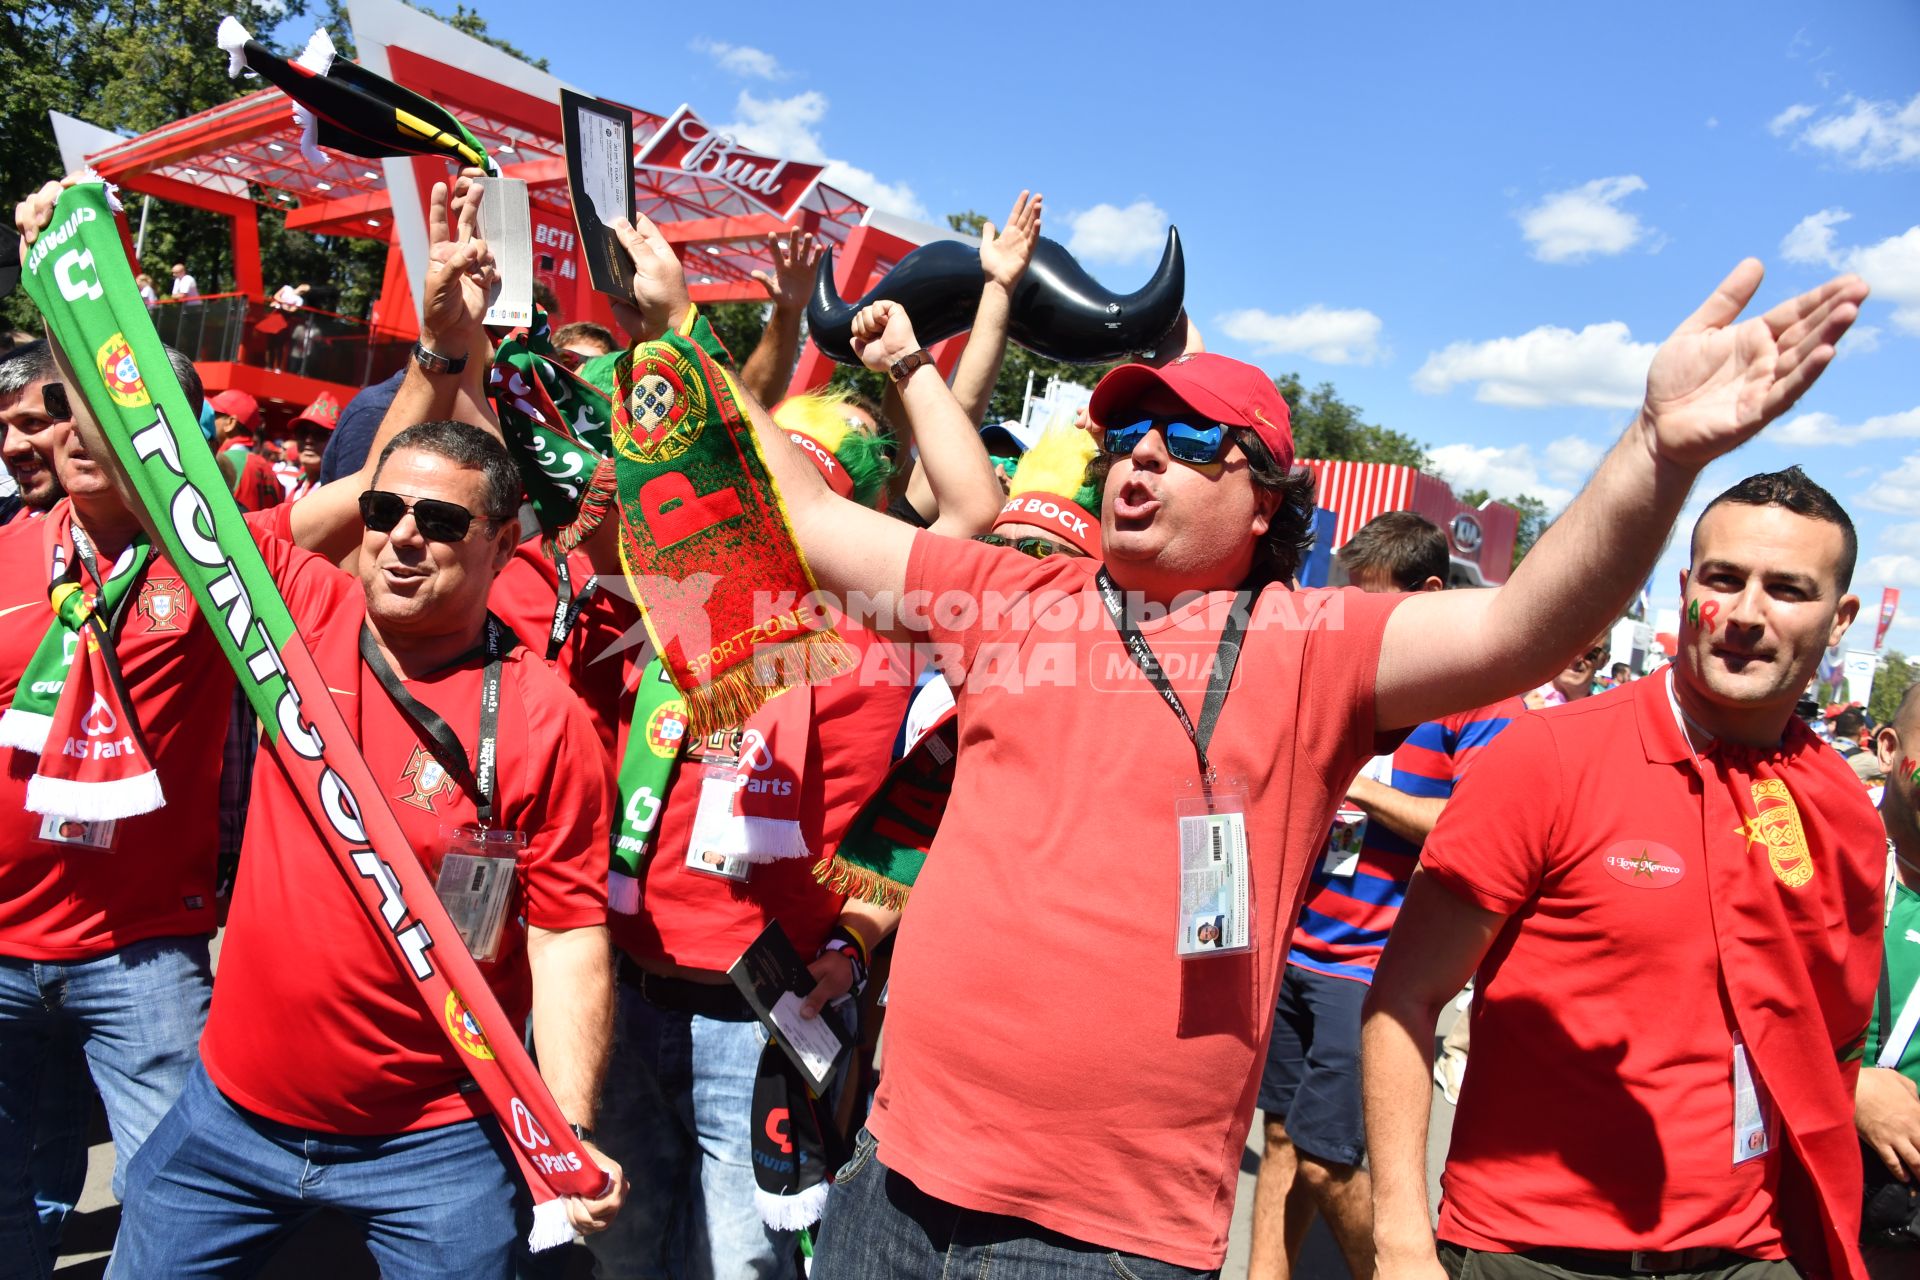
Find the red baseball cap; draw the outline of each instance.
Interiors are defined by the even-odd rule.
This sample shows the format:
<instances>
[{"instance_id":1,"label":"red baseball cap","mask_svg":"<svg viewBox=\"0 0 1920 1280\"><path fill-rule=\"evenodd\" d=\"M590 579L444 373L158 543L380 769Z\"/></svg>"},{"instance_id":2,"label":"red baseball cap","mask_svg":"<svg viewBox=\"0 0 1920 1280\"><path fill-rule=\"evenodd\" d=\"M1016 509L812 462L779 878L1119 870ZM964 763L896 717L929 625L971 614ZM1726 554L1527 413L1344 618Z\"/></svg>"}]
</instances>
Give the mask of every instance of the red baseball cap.
<instances>
[{"instance_id":1,"label":"red baseball cap","mask_svg":"<svg viewBox=\"0 0 1920 1280\"><path fill-rule=\"evenodd\" d=\"M209 397L206 402L216 413L232 417L247 431L258 431L263 423L260 406L256 398L250 394L237 389L228 389Z\"/></svg>"},{"instance_id":2,"label":"red baseball cap","mask_svg":"<svg viewBox=\"0 0 1920 1280\"><path fill-rule=\"evenodd\" d=\"M290 428L296 431L302 427L315 428L331 431L336 428L341 407L331 393L323 392L290 423Z\"/></svg>"},{"instance_id":3,"label":"red baseball cap","mask_svg":"<svg viewBox=\"0 0 1920 1280\"><path fill-rule=\"evenodd\" d=\"M1257 367L1214 353L1201 352L1182 355L1160 368L1136 363L1122 365L1109 372L1094 389L1088 413L1094 426L1108 426L1109 415L1156 389L1168 392L1190 408L1221 423L1251 429L1265 445L1283 471L1291 470L1295 455L1288 407L1269 376Z\"/></svg>"}]
</instances>

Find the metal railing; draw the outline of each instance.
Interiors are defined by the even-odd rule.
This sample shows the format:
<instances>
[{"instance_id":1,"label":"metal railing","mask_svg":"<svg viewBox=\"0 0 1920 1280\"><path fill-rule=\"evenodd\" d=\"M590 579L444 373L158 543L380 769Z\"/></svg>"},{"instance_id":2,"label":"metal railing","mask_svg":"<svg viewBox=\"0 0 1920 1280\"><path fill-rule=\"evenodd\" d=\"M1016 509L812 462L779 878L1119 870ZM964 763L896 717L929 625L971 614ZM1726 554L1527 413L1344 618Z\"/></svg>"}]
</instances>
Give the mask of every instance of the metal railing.
<instances>
[{"instance_id":1,"label":"metal railing","mask_svg":"<svg viewBox=\"0 0 1920 1280\"><path fill-rule=\"evenodd\" d=\"M197 362L233 362L357 388L379 382L404 366L412 345L411 339L375 335L363 321L312 308L283 311L237 293L158 301L148 306L161 340Z\"/></svg>"}]
</instances>

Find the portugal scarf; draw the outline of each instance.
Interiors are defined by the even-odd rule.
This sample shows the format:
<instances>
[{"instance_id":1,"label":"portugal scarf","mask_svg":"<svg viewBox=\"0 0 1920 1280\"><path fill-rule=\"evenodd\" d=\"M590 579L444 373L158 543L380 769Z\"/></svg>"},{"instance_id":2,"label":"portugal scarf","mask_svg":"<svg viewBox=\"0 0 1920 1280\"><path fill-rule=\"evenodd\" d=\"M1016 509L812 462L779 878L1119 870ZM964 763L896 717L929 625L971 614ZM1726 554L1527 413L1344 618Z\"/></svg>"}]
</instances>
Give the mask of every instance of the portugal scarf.
<instances>
[{"instance_id":1,"label":"portugal scarf","mask_svg":"<svg viewBox=\"0 0 1920 1280\"><path fill-rule=\"evenodd\" d=\"M140 297L102 184L83 181L62 194L50 224L26 253L25 278L65 364L69 384L85 401L133 489L132 504L190 589L261 722L262 743L288 771L317 832L396 962L396 982L407 983L449 1039L500 1123L536 1201L531 1246L537 1250L566 1242L573 1235L561 1196L599 1196L608 1179L576 1140L440 901L359 751L218 472ZM472 1020L487 1052L476 1054Z\"/></svg>"},{"instance_id":2,"label":"portugal scarf","mask_svg":"<svg viewBox=\"0 0 1920 1280\"><path fill-rule=\"evenodd\" d=\"M820 860L814 868L815 877L832 891L891 909L903 909L927 856L953 788L957 751L958 713L950 709L892 766L873 795L858 810L831 856Z\"/></svg>"},{"instance_id":3,"label":"portugal scarf","mask_svg":"<svg viewBox=\"0 0 1920 1280\"><path fill-rule=\"evenodd\" d=\"M795 603L815 591L812 575L790 532L782 503L730 376L685 332L670 332L659 340L638 344L617 367L613 411L613 488L619 502L619 556L655 647L672 681L685 697L691 728L698 737L743 722L766 700L786 687L824 681L856 665L856 656L842 638ZM606 468L591 487L606 494Z\"/></svg>"},{"instance_id":4,"label":"portugal scarf","mask_svg":"<svg viewBox=\"0 0 1920 1280\"><path fill-rule=\"evenodd\" d=\"M535 303L533 325L500 344L489 377L489 395L543 531L552 537L574 522L586 490L603 461L611 414L610 400L602 391L552 360L548 317Z\"/></svg>"},{"instance_id":5,"label":"portugal scarf","mask_svg":"<svg viewBox=\"0 0 1920 1280\"><path fill-rule=\"evenodd\" d=\"M0 718L0 743L40 757L26 790L25 806L32 812L91 821L118 820L157 810L166 803L114 653L114 629L151 559L151 550L145 536L136 537L99 582L99 565L85 533L74 521L71 500L63 500L42 522L53 620L21 677L12 702ZM82 583L91 580L97 585L91 593Z\"/></svg>"}]
</instances>

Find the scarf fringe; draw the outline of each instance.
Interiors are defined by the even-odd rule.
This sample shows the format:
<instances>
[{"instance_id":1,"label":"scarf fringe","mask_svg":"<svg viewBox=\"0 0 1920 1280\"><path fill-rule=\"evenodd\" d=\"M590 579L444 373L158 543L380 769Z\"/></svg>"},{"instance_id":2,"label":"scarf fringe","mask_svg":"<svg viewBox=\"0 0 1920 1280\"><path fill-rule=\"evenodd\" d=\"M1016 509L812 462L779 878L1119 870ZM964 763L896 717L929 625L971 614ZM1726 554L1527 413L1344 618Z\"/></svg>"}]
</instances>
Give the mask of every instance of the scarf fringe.
<instances>
[{"instance_id":1,"label":"scarf fringe","mask_svg":"<svg viewBox=\"0 0 1920 1280\"><path fill-rule=\"evenodd\" d=\"M831 1183L823 1181L791 1195L776 1194L755 1186L755 1205L764 1224L771 1229L782 1231L798 1231L811 1226L821 1218L830 1190Z\"/></svg>"},{"instance_id":2,"label":"scarf fringe","mask_svg":"<svg viewBox=\"0 0 1920 1280\"><path fill-rule=\"evenodd\" d=\"M611 456L600 461L582 495L575 519L553 535L553 545L562 554L571 552L595 533L618 499L615 465Z\"/></svg>"},{"instance_id":3,"label":"scarf fringe","mask_svg":"<svg viewBox=\"0 0 1920 1280\"><path fill-rule=\"evenodd\" d=\"M630 916L638 914L640 903L640 881L635 877L616 870L610 870L608 876L609 910L617 914Z\"/></svg>"},{"instance_id":4,"label":"scarf fringe","mask_svg":"<svg viewBox=\"0 0 1920 1280\"><path fill-rule=\"evenodd\" d=\"M567 1214L565 1198L554 1198L535 1204L533 1211L533 1222L527 1241L530 1252L539 1253L570 1243L577 1234Z\"/></svg>"},{"instance_id":5,"label":"scarf fringe","mask_svg":"<svg viewBox=\"0 0 1920 1280\"><path fill-rule=\"evenodd\" d=\"M758 865L811 856L801 824L796 820L762 817L744 817L739 819L744 839L744 848L737 854L750 864Z\"/></svg>"},{"instance_id":6,"label":"scarf fringe","mask_svg":"<svg viewBox=\"0 0 1920 1280\"><path fill-rule=\"evenodd\" d=\"M0 714L0 747L9 747L37 755L43 752L52 727L52 716L10 707Z\"/></svg>"},{"instance_id":7,"label":"scarf fringe","mask_svg":"<svg viewBox=\"0 0 1920 1280\"><path fill-rule=\"evenodd\" d=\"M891 910L899 910L905 908L910 892L910 887L870 869L851 862L837 854L818 860L813 869L814 878L832 892Z\"/></svg>"},{"instance_id":8,"label":"scarf fringe","mask_svg":"<svg viewBox=\"0 0 1920 1280\"><path fill-rule=\"evenodd\" d=\"M144 773L122 778L98 781L82 781L36 774L28 782L24 807L35 813L91 821L110 821L134 817L163 808L165 800L157 773L150 769Z\"/></svg>"},{"instance_id":9,"label":"scarf fringe","mask_svg":"<svg viewBox=\"0 0 1920 1280\"><path fill-rule=\"evenodd\" d=\"M858 653L837 633L827 629L758 650L750 660L685 693L691 735L696 739L743 723L773 696L800 685L824 683L858 666Z\"/></svg>"}]
</instances>

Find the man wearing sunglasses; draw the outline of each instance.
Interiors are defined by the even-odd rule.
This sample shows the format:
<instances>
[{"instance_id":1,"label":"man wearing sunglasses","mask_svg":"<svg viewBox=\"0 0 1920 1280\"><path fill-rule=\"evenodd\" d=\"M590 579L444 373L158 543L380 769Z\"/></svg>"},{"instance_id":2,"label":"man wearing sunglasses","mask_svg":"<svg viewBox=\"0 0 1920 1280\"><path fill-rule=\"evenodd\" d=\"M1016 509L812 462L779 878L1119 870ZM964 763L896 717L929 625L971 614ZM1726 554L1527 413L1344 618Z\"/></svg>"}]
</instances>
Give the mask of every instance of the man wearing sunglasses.
<instances>
[{"instance_id":1,"label":"man wearing sunglasses","mask_svg":"<svg viewBox=\"0 0 1920 1280\"><path fill-rule=\"evenodd\" d=\"M1099 561L1057 556L1037 560L912 530L836 497L755 405L748 405L800 546L823 590L892 598L891 635L935 641L958 696L960 767L893 961L887 1062L868 1129L829 1197L815 1259L822 1280L980 1269L1015 1278L1104 1263L1125 1274L1165 1265L1208 1273L1222 1265L1241 1148L1250 1123L1285 939L1347 779L1414 725L1502 699L1547 678L1639 588L1698 472L1791 406L1825 367L1868 291L1846 276L1735 326L1762 273L1743 262L1655 354L1643 408L1589 484L1502 589L1405 595L1290 589L1311 525L1310 482L1295 477L1286 405L1261 371L1215 354L1187 354L1160 368L1125 364L1102 379L1090 409L1108 452ZM895 380L909 409L952 395L891 318L859 357ZM1187 865L1235 907L1234 946L1195 951L1182 871ZM1080 762L1072 787L1059 786L1059 760ZM1046 930L1030 927L1039 903L1051 912Z\"/></svg>"}]
</instances>

